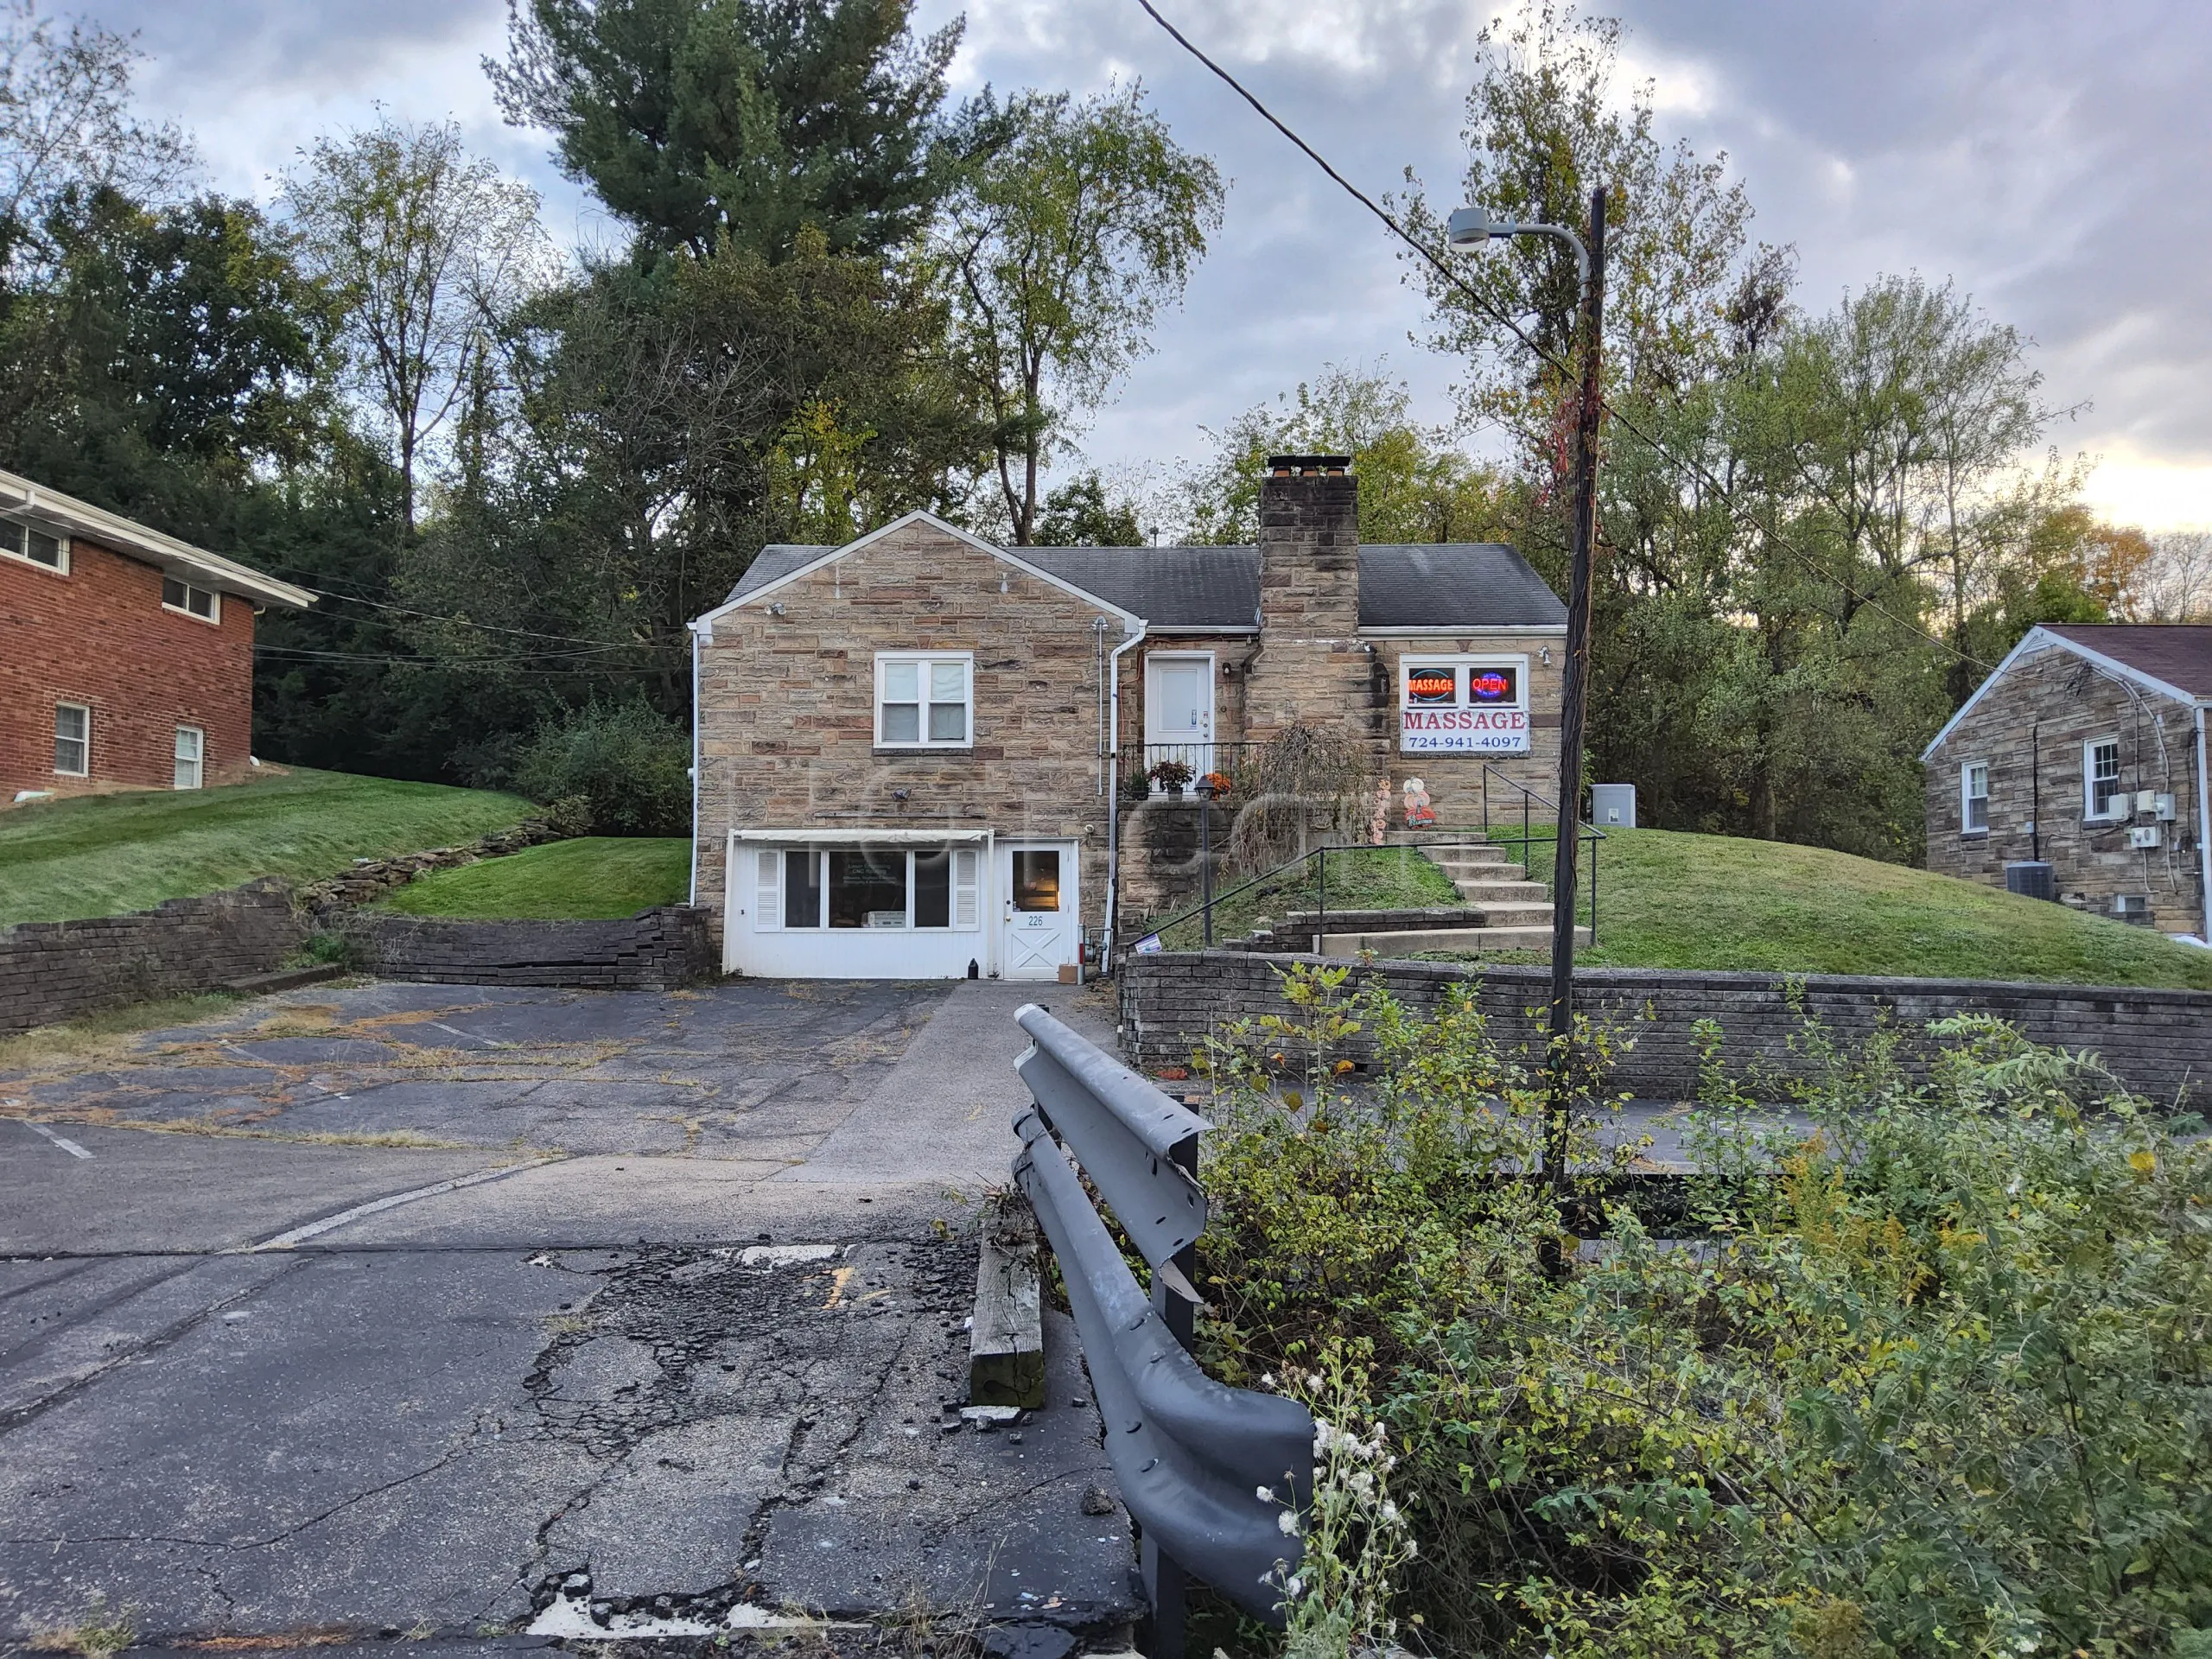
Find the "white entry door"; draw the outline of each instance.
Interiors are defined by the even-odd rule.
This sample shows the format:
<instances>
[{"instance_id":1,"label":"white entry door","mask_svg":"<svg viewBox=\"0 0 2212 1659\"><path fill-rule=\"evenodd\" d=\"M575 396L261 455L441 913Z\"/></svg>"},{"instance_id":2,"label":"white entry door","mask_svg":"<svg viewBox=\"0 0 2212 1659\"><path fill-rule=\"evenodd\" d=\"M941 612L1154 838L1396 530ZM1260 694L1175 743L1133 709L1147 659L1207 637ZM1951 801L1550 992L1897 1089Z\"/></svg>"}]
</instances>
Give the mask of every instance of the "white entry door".
<instances>
[{"instance_id":1,"label":"white entry door","mask_svg":"<svg viewBox=\"0 0 2212 1659\"><path fill-rule=\"evenodd\" d=\"M1146 718L1147 770L1161 760L1176 760L1189 766L1194 779L1213 770L1214 659L1211 653L1153 653L1147 658Z\"/></svg>"},{"instance_id":2,"label":"white entry door","mask_svg":"<svg viewBox=\"0 0 2212 1659\"><path fill-rule=\"evenodd\" d=\"M1073 842L1000 843L998 889L1001 904L1001 972L1012 980L1058 980L1061 967L1078 961L1079 916L1076 846Z\"/></svg>"}]
</instances>

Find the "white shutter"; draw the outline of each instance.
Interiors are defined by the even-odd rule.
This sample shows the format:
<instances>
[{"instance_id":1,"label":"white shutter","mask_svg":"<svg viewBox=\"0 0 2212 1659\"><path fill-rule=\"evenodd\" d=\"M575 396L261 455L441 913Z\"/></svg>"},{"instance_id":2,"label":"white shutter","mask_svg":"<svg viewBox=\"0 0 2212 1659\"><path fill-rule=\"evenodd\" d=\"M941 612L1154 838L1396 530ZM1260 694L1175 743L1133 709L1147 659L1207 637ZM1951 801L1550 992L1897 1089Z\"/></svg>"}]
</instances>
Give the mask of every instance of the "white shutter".
<instances>
[{"instance_id":1,"label":"white shutter","mask_svg":"<svg viewBox=\"0 0 2212 1659\"><path fill-rule=\"evenodd\" d=\"M754 926L756 931L777 930L782 926L781 880L783 855L780 850L770 849L758 851L758 879L756 887Z\"/></svg>"},{"instance_id":2,"label":"white shutter","mask_svg":"<svg viewBox=\"0 0 2212 1659\"><path fill-rule=\"evenodd\" d=\"M952 925L955 929L975 930L979 925L979 853L974 849L955 849L952 858Z\"/></svg>"}]
</instances>

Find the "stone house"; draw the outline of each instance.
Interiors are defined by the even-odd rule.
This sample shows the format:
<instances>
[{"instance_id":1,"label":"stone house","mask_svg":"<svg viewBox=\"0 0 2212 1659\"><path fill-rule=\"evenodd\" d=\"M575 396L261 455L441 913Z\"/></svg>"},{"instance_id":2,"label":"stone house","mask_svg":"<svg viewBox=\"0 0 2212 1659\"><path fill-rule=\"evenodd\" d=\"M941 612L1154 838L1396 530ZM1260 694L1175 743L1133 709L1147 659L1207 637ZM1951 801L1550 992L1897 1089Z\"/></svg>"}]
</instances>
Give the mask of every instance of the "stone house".
<instances>
[{"instance_id":1,"label":"stone house","mask_svg":"<svg viewBox=\"0 0 2212 1659\"><path fill-rule=\"evenodd\" d=\"M250 767L255 618L264 606L308 607L311 593L12 474L0 472L0 807L20 799L130 788L188 789L239 780Z\"/></svg>"},{"instance_id":2,"label":"stone house","mask_svg":"<svg viewBox=\"0 0 2212 1659\"><path fill-rule=\"evenodd\" d=\"M2087 910L2212 938L2206 893L2212 882L2212 810L2207 793L2207 709L2212 709L2212 625L2051 625L2031 629L1923 750L1928 868L1940 873L2006 886L2008 865L2049 863L2054 898Z\"/></svg>"},{"instance_id":3,"label":"stone house","mask_svg":"<svg viewBox=\"0 0 2212 1659\"><path fill-rule=\"evenodd\" d=\"M1344 457L1281 456L1268 460L1256 546L1000 548L925 513L913 513L842 547L768 547L721 605L693 623L696 668L694 900L718 916L725 970L787 976L1062 978L1112 950L1114 929L1160 896L1133 823L1196 811L1142 782L1166 761L1204 777L1297 727L1334 731L1360 746L1378 783L1421 776L1442 824L1472 824L1483 787L1548 789L1556 772L1565 607L1515 550L1499 545L1360 546L1355 479Z\"/></svg>"}]
</instances>

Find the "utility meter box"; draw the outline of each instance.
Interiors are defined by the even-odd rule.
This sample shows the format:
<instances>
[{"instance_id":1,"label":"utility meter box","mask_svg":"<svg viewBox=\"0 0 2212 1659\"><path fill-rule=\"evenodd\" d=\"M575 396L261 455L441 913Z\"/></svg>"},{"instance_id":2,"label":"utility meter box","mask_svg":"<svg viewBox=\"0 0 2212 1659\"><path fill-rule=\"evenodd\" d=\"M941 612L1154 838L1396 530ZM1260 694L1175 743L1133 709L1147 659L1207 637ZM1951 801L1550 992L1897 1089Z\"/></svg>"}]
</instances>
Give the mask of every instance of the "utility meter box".
<instances>
[{"instance_id":1,"label":"utility meter box","mask_svg":"<svg viewBox=\"0 0 2212 1659\"><path fill-rule=\"evenodd\" d=\"M2149 816L2153 810L2156 797L2155 791L2141 790L2134 792L2135 810L2138 815Z\"/></svg>"},{"instance_id":2,"label":"utility meter box","mask_svg":"<svg viewBox=\"0 0 2212 1659\"><path fill-rule=\"evenodd\" d=\"M1591 787L1591 822L1599 829L1637 827L1635 785L1629 784L1593 784Z\"/></svg>"},{"instance_id":3,"label":"utility meter box","mask_svg":"<svg viewBox=\"0 0 2212 1659\"><path fill-rule=\"evenodd\" d=\"M2154 797L2154 816L2160 823L2171 823L2177 820L2176 798L2172 793L2160 792Z\"/></svg>"},{"instance_id":4,"label":"utility meter box","mask_svg":"<svg viewBox=\"0 0 2212 1659\"><path fill-rule=\"evenodd\" d=\"M2154 849L2161 844L2161 831L2157 824L2130 828L2129 844L2131 849Z\"/></svg>"}]
</instances>

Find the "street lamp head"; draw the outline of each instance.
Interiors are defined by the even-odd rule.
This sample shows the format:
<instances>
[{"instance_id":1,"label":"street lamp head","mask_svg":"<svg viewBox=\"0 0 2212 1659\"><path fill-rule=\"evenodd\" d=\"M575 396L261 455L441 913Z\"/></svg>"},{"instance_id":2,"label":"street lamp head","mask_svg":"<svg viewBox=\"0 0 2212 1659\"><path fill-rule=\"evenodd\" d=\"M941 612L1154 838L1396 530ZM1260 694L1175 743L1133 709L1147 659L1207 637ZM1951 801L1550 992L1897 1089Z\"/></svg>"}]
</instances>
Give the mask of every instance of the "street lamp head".
<instances>
[{"instance_id":1,"label":"street lamp head","mask_svg":"<svg viewBox=\"0 0 2212 1659\"><path fill-rule=\"evenodd\" d=\"M1484 207L1468 204L1454 210L1446 218L1447 245L1457 250L1480 251L1491 238L1505 231L1505 226L1491 219Z\"/></svg>"}]
</instances>

